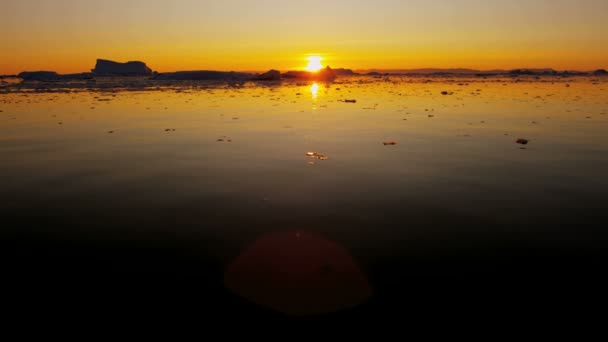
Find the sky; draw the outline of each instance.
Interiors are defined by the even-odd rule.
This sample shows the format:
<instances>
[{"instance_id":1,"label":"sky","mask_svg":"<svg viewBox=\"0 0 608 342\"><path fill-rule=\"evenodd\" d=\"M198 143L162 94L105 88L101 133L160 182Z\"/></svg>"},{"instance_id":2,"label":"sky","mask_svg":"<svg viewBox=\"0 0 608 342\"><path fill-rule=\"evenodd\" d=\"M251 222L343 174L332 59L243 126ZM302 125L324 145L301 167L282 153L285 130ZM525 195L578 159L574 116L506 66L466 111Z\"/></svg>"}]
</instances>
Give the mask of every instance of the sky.
<instances>
[{"instance_id":1,"label":"sky","mask_svg":"<svg viewBox=\"0 0 608 342\"><path fill-rule=\"evenodd\" d=\"M162 72L181 70L229 70L262 71L273 68L284 71L305 68L309 55L321 55L325 65L357 69L394 69L463 67L476 69L553 68L560 70L591 70L608 67L608 0L301 0L103 0L2 0L0 15L0 74L14 74L26 70L51 70L63 73L82 72L92 69L97 58L121 61L142 60L154 70Z\"/></svg>"}]
</instances>

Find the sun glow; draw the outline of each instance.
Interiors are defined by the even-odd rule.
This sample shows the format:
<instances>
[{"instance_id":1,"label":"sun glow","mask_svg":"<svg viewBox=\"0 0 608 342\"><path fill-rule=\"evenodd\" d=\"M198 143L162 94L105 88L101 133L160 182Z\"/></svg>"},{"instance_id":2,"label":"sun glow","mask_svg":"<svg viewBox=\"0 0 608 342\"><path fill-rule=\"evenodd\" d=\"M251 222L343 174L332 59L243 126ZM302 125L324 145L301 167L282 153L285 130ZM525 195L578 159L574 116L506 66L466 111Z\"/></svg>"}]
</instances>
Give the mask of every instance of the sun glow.
<instances>
[{"instance_id":1,"label":"sun glow","mask_svg":"<svg viewBox=\"0 0 608 342\"><path fill-rule=\"evenodd\" d=\"M323 67L321 63L322 59L320 56L311 56L307 58L308 62L309 62L305 69L306 70L312 72L316 72L322 69Z\"/></svg>"}]
</instances>

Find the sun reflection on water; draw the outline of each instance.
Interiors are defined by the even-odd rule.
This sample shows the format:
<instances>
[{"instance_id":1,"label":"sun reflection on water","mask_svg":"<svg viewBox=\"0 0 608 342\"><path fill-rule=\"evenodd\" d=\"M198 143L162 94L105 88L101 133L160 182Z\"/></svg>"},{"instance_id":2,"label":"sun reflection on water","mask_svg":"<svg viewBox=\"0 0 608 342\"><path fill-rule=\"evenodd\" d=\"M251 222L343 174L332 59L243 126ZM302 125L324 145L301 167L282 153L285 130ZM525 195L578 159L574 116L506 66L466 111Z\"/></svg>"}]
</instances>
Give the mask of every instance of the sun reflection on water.
<instances>
[{"instance_id":1,"label":"sun reflection on water","mask_svg":"<svg viewBox=\"0 0 608 342\"><path fill-rule=\"evenodd\" d=\"M319 86L317 83L313 83L310 88L311 93L313 100L316 100L318 98Z\"/></svg>"},{"instance_id":2,"label":"sun reflection on water","mask_svg":"<svg viewBox=\"0 0 608 342\"><path fill-rule=\"evenodd\" d=\"M319 85L317 83L313 83L310 89L312 96L312 97L315 101L318 97Z\"/></svg>"},{"instance_id":3,"label":"sun reflection on water","mask_svg":"<svg viewBox=\"0 0 608 342\"><path fill-rule=\"evenodd\" d=\"M311 93L313 102L313 110L316 110L317 108L317 102L318 98L319 86L317 83L313 83L310 88Z\"/></svg>"}]
</instances>

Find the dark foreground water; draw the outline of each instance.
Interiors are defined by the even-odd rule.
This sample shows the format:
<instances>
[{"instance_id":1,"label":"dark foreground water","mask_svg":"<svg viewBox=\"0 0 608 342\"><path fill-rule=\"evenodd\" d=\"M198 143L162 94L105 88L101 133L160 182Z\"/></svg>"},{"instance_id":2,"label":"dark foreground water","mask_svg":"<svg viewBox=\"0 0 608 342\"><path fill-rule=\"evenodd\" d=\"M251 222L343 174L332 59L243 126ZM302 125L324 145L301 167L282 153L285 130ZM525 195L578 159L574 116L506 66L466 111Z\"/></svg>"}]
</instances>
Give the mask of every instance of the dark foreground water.
<instances>
[{"instance_id":1,"label":"dark foreground water","mask_svg":"<svg viewBox=\"0 0 608 342\"><path fill-rule=\"evenodd\" d=\"M172 315L178 306L194 312L233 318L340 319L412 316L428 323L442 317L461 317L471 310L480 317L516 309L519 317L533 317L539 312L561 315L585 312L580 306L603 299L608 210L608 83L601 79L466 79L352 78L329 84L169 85L144 89L53 89L3 88L0 98L0 190L5 282L16 289L8 294L19 301L26 312L52 316L56 307L68 307L75 312L108 309L116 315Z\"/></svg>"}]
</instances>

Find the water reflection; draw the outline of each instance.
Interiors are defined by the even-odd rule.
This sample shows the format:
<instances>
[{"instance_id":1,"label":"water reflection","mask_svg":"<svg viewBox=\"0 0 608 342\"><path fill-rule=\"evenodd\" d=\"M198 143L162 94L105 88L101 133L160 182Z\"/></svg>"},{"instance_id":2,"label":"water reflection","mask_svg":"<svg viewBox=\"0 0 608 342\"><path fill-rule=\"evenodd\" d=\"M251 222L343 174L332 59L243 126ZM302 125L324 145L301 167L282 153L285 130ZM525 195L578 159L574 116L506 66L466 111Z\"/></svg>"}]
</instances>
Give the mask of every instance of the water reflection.
<instances>
[{"instance_id":1,"label":"water reflection","mask_svg":"<svg viewBox=\"0 0 608 342\"><path fill-rule=\"evenodd\" d=\"M318 94L319 90L319 86L317 83L313 83L310 88L311 93L313 102L313 110L316 110L317 108Z\"/></svg>"},{"instance_id":2,"label":"water reflection","mask_svg":"<svg viewBox=\"0 0 608 342\"><path fill-rule=\"evenodd\" d=\"M317 100L318 96L319 86L317 83L313 83L310 89L312 96L313 100Z\"/></svg>"},{"instance_id":3,"label":"water reflection","mask_svg":"<svg viewBox=\"0 0 608 342\"><path fill-rule=\"evenodd\" d=\"M175 265L198 264L214 285L225 280L230 289L253 302L293 314L335 310L361 302L368 292L362 275L349 283L333 282L317 291L312 279L341 278L332 271L340 269L321 248L289 250L262 242L251 249L268 251L266 255L247 261L247 250L228 271L217 272L206 263L233 255L235 245L242 246L243 229L257 237L271 227L297 224L348 242L374 283L374 306L401 292L401 278L413 279L394 266L439 263L455 254L506 249L496 253L523 255L512 243L518 242L528 251L547 255L548 246L599 251L603 240L597 237L607 219L602 204L608 202L608 99L608 79L571 79L548 78L518 82L512 79L428 79L358 77L341 79L336 83L293 81L263 84L248 83L241 87L211 83L176 83L141 85L134 79L127 85L106 80L72 86L50 83L0 87L0 197L12 199L3 203L0 214L16 233L40 242L52 235L68 241L94 241L90 236L127 237L137 255L140 241L168 241L173 249L176 234L189 247L191 235L206 237L192 247L210 257L204 261L180 252ZM323 115L309 115L316 95ZM378 262L389 259L394 261L378 270ZM516 139L529 140L524 152ZM308 268L317 272L297 278ZM113 251L114 243L98 242ZM287 249L296 244L285 236ZM479 261L488 260L484 252L479 252ZM304 166L305 162L323 164L315 167Z\"/></svg>"}]
</instances>

